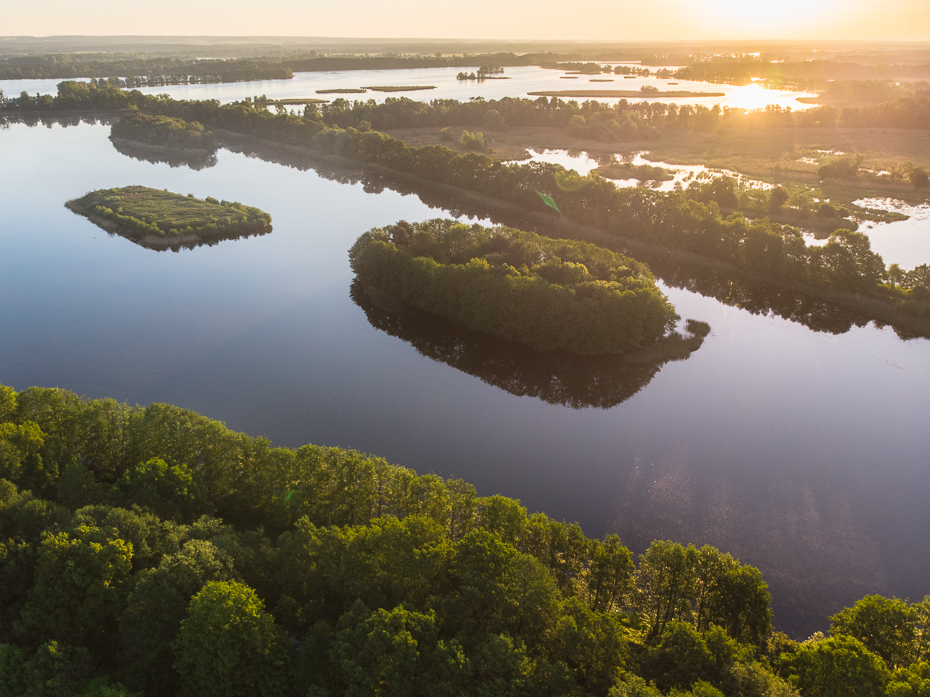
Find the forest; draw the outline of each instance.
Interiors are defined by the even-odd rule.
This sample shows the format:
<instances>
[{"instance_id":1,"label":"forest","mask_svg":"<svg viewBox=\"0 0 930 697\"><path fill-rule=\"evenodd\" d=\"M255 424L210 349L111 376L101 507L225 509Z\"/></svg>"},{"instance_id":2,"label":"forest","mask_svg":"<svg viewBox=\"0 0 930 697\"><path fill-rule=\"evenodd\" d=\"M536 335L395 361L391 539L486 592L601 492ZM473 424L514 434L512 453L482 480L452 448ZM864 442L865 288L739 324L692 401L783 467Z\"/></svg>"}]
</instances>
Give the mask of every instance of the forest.
<instances>
[{"instance_id":1,"label":"forest","mask_svg":"<svg viewBox=\"0 0 930 697\"><path fill-rule=\"evenodd\" d=\"M196 122L192 123L169 117L147 115L139 112L114 121L111 127L111 139L122 139L152 145L176 149L215 152L216 148L215 138L212 132L206 131L202 125Z\"/></svg>"},{"instance_id":2,"label":"forest","mask_svg":"<svg viewBox=\"0 0 930 697\"><path fill-rule=\"evenodd\" d=\"M930 598L916 603L870 595L829 618L829 637L819 633L800 642L772 630L769 592L759 571L714 548L656 541L636 559L615 535L591 540L576 524L560 523L502 496L480 497L466 482L421 474L354 451L308 445L290 450L233 431L199 414L160 403L135 408L111 399L87 400L67 391L35 387L21 391L0 387L0 695L222 695L229 694L294 695L409 695L804 696L846 695L920 697L930 694Z\"/></svg>"},{"instance_id":3,"label":"forest","mask_svg":"<svg viewBox=\"0 0 930 697\"><path fill-rule=\"evenodd\" d=\"M510 228L487 228L438 219L412 225L406 221L364 233L349 251L350 264L359 280L418 308L446 317L477 331L529 346L538 351L562 350L585 356L623 353L664 338L679 317L656 285L647 267L631 259L590 244L551 239Z\"/></svg>"}]
</instances>

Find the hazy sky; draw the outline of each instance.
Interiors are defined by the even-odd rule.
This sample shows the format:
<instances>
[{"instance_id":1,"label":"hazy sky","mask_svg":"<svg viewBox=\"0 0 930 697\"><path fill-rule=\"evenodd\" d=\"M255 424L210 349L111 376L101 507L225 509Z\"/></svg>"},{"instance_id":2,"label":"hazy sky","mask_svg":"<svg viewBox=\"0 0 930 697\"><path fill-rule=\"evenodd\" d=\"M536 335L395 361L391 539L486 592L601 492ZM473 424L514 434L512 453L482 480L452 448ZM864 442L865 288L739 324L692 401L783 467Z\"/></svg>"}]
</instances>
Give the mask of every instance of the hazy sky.
<instances>
[{"instance_id":1,"label":"hazy sky","mask_svg":"<svg viewBox=\"0 0 930 697\"><path fill-rule=\"evenodd\" d=\"M551 0L471 0L460 5L432 0L262 0L83 0L41 0L34 2L6 2L0 21L0 35L233 35L428 38L621 40L731 38L736 39L873 39L930 40L930 0L687 0L581 0L573 3Z\"/></svg>"}]
</instances>

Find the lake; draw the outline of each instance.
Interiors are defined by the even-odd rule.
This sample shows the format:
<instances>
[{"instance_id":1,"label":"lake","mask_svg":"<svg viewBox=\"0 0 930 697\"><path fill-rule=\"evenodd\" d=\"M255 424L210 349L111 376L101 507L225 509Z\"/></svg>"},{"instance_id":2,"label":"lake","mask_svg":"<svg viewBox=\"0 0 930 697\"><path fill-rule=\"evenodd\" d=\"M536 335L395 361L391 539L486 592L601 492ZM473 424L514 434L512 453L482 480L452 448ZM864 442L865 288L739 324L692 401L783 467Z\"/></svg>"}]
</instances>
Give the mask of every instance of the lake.
<instances>
[{"instance_id":1,"label":"lake","mask_svg":"<svg viewBox=\"0 0 930 697\"><path fill-rule=\"evenodd\" d=\"M692 291L709 284L669 273L664 288L681 315L709 322L713 332L691 358L627 374L617 366L533 366L511 355L503 372L491 364L495 348L431 334L431 328L386 326L354 300L346 251L358 235L372 227L445 215L436 193L399 192L353 165L337 173L295 168L221 149L215 165L198 171L126 157L113 149L106 125L28 126L14 123L0 131L4 212L0 261L0 384L58 386L92 398L112 397L132 403L169 402L223 421L231 428L287 446L311 443L359 449L418 470L471 481L481 495L504 494L560 520L578 521L590 537L615 532L637 554L654 539L710 544L760 568L772 591L775 624L799 639L827 626L826 616L872 592L918 600L930 591L930 428L930 340L901 340L893 331L869 325L832 335L764 312L757 314ZM104 232L63 204L93 189L131 184L244 202L271 213L274 229L269 235L176 252L148 250ZM561 384L601 370L619 398L541 399ZM460 342L475 359L466 366L442 349Z\"/></svg>"},{"instance_id":2,"label":"lake","mask_svg":"<svg viewBox=\"0 0 930 697\"><path fill-rule=\"evenodd\" d=\"M318 72L295 73L293 79L210 84L175 85L139 88L142 93L170 95L173 99L190 100L215 99L225 103L263 95L273 99L311 98L383 101L387 98L405 97L418 101L449 99L464 101L479 98L490 100L508 97L526 97L530 91L562 90L639 90L643 87L654 87L662 91L687 91L724 93L724 97L697 97L649 100L665 103L715 105L752 109L775 105L798 111L813 107L797 101L797 97L813 97L813 93L766 89L756 84L740 86L673 79L676 85L669 86L669 80L652 77L634 77L627 79L621 75L568 76L565 71L529 66L505 68L504 79L490 79L483 81L457 81L458 72L474 72L463 68L439 68ZM58 79L0 80L0 88L8 98L17 96L24 90L31 94L57 94ZM369 91L363 94L317 94L317 90L356 88L371 86L415 86L432 85L436 89L389 93ZM598 98L593 101L617 103L617 98ZM591 78L612 80L614 82L590 82ZM590 98L578 98L579 103Z\"/></svg>"}]
</instances>

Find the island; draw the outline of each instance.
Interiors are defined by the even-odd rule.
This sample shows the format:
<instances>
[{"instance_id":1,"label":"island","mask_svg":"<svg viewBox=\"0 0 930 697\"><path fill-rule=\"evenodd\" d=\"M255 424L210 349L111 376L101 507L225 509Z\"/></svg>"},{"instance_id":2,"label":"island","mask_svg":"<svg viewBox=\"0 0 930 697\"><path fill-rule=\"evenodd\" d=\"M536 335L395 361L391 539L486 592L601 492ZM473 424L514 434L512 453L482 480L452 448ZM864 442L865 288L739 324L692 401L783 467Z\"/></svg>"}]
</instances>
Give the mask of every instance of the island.
<instances>
[{"instance_id":1,"label":"island","mask_svg":"<svg viewBox=\"0 0 930 697\"><path fill-rule=\"evenodd\" d=\"M403 221L386 228L375 228L361 235L349 252L350 264L360 281L414 307L445 317L474 330L527 346L537 351L561 350L584 356L620 354L659 342L668 335L678 317L644 264L606 249L578 241L557 240L506 227L487 228L446 219L436 219L413 225Z\"/></svg>"},{"instance_id":2,"label":"island","mask_svg":"<svg viewBox=\"0 0 930 697\"><path fill-rule=\"evenodd\" d=\"M129 186L121 188L105 189L90 192L65 204L71 210L86 217L107 231L122 236L143 246L154 249L193 247L218 241L269 233L271 229L271 216L261 210L235 202L220 201L209 196L204 200L143 186Z\"/></svg>"},{"instance_id":3,"label":"island","mask_svg":"<svg viewBox=\"0 0 930 697\"><path fill-rule=\"evenodd\" d=\"M363 87L363 89L379 92L392 92L415 91L436 89L436 86L432 85L419 85L397 86L390 86L371 86Z\"/></svg>"},{"instance_id":4,"label":"island","mask_svg":"<svg viewBox=\"0 0 930 697\"><path fill-rule=\"evenodd\" d=\"M552 90L528 92L528 96L536 96L578 98L639 98L643 99L666 98L706 98L724 97L726 93L716 92L672 91L646 90L642 89L637 91L627 90L598 90Z\"/></svg>"}]
</instances>

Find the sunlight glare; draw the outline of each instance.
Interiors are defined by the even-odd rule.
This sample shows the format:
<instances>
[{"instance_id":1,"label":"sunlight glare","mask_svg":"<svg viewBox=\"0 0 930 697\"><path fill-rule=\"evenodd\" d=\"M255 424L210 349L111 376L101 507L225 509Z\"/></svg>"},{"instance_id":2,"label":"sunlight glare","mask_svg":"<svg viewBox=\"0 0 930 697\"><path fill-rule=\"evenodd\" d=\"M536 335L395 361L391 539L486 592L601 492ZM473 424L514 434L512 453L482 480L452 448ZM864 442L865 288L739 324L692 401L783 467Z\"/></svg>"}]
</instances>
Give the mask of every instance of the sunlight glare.
<instances>
[{"instance_id":1,"label":"sunlight glare","mask_svg":"<svg viewBox=\"0 0 930 697\"><path fill-rule=\"evenodd\" d=\"M756 109L761 109L774 102L774 93L770 90L765 89L761 84L751 84L749 85L735 88L728 96L726 103L729 107L741 108L749 110Z\"/></svg>"}]
</instances>

